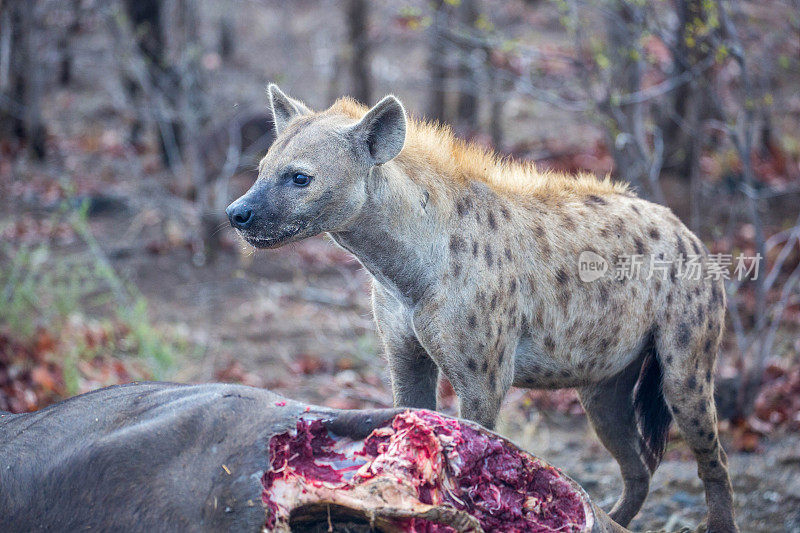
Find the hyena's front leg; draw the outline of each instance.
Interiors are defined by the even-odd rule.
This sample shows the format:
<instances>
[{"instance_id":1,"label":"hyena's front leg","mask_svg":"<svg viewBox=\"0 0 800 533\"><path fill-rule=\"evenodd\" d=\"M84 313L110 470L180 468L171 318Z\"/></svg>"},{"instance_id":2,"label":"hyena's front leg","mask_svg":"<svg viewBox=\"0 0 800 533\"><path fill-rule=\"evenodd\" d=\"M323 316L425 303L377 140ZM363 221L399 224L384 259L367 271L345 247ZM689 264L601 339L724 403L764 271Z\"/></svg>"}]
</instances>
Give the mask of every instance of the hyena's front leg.
<instances>
[{"instance_id":1,"label":"hyena's front leg","mask_svg":"<svg viewBox=\"0 0 800 533\"><path fill-rule=\"evenodd\" d=\"M433 410L437 408L437 391L439 368L416 338L412 325L411 310L398 301L384 289L376 284L373 288L373 309L378 332L382 340L389 368L394 402L394 407L404 407L423 408Z\"/></svg>"},{"instance_id":2,"label":"hyena's front leg","mask_svg":"<svg viewBox=\"0 0 800 533\"><path fill-rule=\"evenodd\" d=\"M421 343L450 381L459 399L459 416L475 421L490 429L494 428L500 407L513 379L513 354L517 342L509 342L508 323L504 319L500 322L482 319L480 325L475 311L466 306L455 306L451 305L452 313L445 312L442 306L423 304L415 310L413 322L416 334Z\"/></svg>"},{"instance_id":3,"label":"hyena's front leg","mask_svg":"<svg viewBox=\"0 0 800 533\"><path fill-rule=\"evenodd\" d=\"M408 407L435 410L437 406L437 390L439 370L435 363L415 338L384 335L383 340L389 367L393 397L395 407Z\"/></svg>"}]
</instances>

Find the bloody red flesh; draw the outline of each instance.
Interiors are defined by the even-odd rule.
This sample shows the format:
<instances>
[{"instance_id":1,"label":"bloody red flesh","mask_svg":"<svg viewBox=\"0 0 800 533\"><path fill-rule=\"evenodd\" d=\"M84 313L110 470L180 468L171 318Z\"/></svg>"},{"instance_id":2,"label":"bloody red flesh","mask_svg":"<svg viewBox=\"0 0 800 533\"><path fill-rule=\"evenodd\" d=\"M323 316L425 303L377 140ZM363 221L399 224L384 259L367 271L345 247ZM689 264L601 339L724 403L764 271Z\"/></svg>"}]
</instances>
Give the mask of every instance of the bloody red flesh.
<instances>
[{"instance_id":1,"label":"bloody red flesh","mask_svg":"<svg viewBox=\"0 0 800 533\"><path fill-rule=\"evenodd\" d=\"M265 473L265 483L282 476L281 466L309 479L331 482L337 482L341 480L341 474L329 465L319 461L341 458L343 456L331 450L335 442L329 435L327 430L320 420L314 420L310 422L298 420L296 434L285 433L274 436L270 441L270 452L272 471Z\"/></svg>"},{"instance_id":2,"label":"bloody red flesh","mask_svg":"<svg viewBox=\"0 0 800 533\"><path fill-rule=\"evenodd\" d=\"M388 476L414 488L419 502L436 505L449 505L476 517L485 531L524 532L565 531L576 532L585 530L586 520L584 502L580 493L555 469L520 451L499 437L482 432L470 426L429 411L408 411L397 415L362 441L349 441L331 436L320 420L299 420L295 431L274 436L270 441L270 470L263 477L263 501L270 511L267 526L273 528L280 506L288 503L273 500L270 490L276 482L302 478L303 482L347 491L375 477ZM451 527L420 519L407 519L403 524L405 529L415 532L453 531Z\"/></svg>"}]
</instances>

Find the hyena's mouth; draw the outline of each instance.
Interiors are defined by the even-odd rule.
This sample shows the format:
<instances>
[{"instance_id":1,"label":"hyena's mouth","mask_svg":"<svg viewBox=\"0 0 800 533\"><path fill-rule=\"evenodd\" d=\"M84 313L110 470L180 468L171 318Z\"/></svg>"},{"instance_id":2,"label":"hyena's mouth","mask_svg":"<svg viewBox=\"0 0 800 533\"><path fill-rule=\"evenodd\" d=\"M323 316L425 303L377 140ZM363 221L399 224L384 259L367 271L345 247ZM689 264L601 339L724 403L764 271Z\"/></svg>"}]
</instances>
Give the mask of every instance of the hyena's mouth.
<instances>
[{"instance_id":1,"label":"hyena's mouth","mask_svg":"<svg viewBox=\"0 0 800 533\"><path fill-rule=\"evenodd\" d=\"M287 243L295 237L300 232L301 228L297 227L279 236L268 238L252 235L241 232L240 233L243 239L256 248L265 249L277 248Z\"/></svg>"}]
</instances>

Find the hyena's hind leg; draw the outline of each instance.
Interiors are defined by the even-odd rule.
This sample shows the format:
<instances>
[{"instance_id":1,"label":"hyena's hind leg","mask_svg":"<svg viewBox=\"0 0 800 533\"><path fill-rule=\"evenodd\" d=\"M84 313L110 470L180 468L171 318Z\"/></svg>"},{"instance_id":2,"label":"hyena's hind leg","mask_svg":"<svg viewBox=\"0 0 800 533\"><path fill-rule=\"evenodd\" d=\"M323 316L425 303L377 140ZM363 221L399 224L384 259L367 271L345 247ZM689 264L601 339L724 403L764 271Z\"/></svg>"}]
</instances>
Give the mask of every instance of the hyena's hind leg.
<instances>
[{"instance_id":1,"label":"hyena's hind leg","mask_svg":"<svg viewBox=\"0 0 800 533\"><path fill-rule=\"evenodd\" d=\"M708 313L708 319L698 323L679 317L666 323L659 336L658 349L664 368L664 394L679 428L697 461L698 475L703 482L708 510L708 533L723 533L738 531L734 521L732 486L727 468L727 457L720 444L717 429L717 418L713 390L713 374L723 314L715 311Z\"/></svg>"},{"instance_id":2,"label":"hyena's hind leg","mask_svg":"<svg viewBox=\"0 0 800 533\"><path fill-rule=\"evenodd\" d=\"M611 379L579 389L580 398L590 422L601 441L618 463L624 484L623 493L608 515L619 524L627 526L641 508L648 494L651 472L657 464L663 445L653 444L653 441L665 442L670 419L662 398L657 390L652 390L653 381L660 378L660 371L657 367L658 363L654 356L652 340L648 340L640 357L619 374ZM647 426L643 431L649 438L644 440L637 424L637 410ZM641 396L646 391L657 395L643 400ZM634 390L638 380L640 384L635 402Z\"/></svg>"}]
</instances>

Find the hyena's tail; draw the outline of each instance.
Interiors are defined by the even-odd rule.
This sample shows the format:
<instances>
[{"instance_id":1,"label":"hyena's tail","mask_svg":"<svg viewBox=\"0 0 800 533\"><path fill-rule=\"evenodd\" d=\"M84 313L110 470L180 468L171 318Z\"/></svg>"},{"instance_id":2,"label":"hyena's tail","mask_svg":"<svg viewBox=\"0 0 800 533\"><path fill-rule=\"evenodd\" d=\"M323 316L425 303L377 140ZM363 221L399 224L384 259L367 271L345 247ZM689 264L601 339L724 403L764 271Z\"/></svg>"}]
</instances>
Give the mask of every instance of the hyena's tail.
<instances>
[{"instance_id":1,"label":"hyena's tail","mask_svg":"<svg viewBox=\"0 0 800 533\"><path fill-rule=\"evenodd\" d=\"M665 449L672 417L665 400L662 389L663 375L655 344L654 334L651 334L643 350L643 362L639 377L634 392L634 406L641 439L641 450L644 458L651 472L655 471L663 456Z\"/></svg>"}]
</instances>

